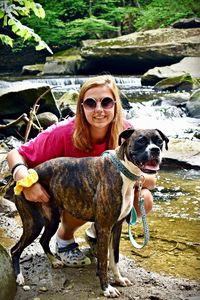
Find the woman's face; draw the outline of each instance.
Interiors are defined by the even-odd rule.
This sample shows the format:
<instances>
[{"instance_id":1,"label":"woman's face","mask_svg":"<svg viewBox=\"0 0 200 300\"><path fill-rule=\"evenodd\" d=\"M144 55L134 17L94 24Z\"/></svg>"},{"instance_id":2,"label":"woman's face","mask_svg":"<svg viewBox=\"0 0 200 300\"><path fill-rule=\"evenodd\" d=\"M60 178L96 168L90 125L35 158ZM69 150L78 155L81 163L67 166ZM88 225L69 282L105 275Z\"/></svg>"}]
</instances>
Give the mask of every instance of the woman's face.
<instances>
[{"instance_id":1,"label":"woman's face","mask_svg":"<svg viewBox=\"0 0 200 300\"><path fill-rule=\"evenodd\" d=\"M115 100L108 86L104 86L94 87L88 90L85 94L83 99L83 103L87 98L92 98L96 100L97 104L96 108L92 109L94 110L88 110L83 104L83 108L85 115L85 116L88 122L92 127L100 129L101 128L105 128L109 126L109 125L112 121L115 115L115 102L114 104L110 109L103 109L101 105L101 100L106 97L108 97L114 100L115 101Z\"/></svg>"}]
</instances>

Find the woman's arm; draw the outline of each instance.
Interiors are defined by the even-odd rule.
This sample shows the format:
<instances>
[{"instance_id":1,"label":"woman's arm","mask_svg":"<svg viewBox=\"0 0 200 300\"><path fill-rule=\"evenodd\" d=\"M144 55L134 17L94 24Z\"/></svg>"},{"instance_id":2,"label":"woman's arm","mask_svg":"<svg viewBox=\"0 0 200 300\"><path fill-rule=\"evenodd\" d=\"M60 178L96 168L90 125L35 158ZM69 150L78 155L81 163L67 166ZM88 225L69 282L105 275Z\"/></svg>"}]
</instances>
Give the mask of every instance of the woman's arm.
<instances>
[{"instance_id":1,"label":"woman's arm","mask_svg":"<svg viewBox=\"0 0 200 300\"><path fill-rule=\"evenodd\" d=\"M17 181L24 178L29 175L28 171L28 167L24 167L27 165L25 160L15 148L8 153L7 158L8 164L11 171L15 165L16 167L17 163L18 165L14 172L14 180ZM24 188L23 191L25 198L30 201L37 202L48 202L49 200L49 196L45 189L38 183L34 183L31 187L27 188Z\"/></svg>"},{"instance_id":2,"label":"woman's arm","mask_svg":"<svg viewBox=\"0 0 200 300\"><path fill-rule=\"evenodd\" d=\"M154 189L156 185L157 181L157 176L153 174L149 175L151 174L145 174L143 173L144 179L144 183L142 178L141 181L142 179L142 188L146 188L150 190ZM138 182L137 181L135 185L138 186Z\"/></svg>"}]
</instances>

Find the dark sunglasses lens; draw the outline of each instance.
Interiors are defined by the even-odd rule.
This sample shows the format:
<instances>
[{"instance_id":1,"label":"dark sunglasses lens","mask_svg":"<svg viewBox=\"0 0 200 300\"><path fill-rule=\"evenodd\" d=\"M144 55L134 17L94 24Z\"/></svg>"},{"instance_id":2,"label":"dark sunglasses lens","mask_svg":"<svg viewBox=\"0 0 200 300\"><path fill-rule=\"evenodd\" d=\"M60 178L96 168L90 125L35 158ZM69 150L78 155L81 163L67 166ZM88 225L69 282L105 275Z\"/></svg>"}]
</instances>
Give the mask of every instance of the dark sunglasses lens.
<instances>
[{"instance_id":1,"label":"dark sunglasses lens","mask_svg":"<svg viewBox=\"0 0 200 300\"><path fill-rule=\"evenodd\" d=\"M96 101L95 100L91 98L87 98L83 103L84 108L87 109L92 110L96 108Z\"/></svg>"},{"instance_id":2,"label":"dark sunglasses lens","mask_svg":"<svg viewBox=\"0 0 200 300\"><path fill-rule=\"evenodd\" d=\"M114 104L115 103L113 99L108 97L106 97L102 99L101 104L103 109L109 109L113 108Z\"/></svg>"}]
</instances>

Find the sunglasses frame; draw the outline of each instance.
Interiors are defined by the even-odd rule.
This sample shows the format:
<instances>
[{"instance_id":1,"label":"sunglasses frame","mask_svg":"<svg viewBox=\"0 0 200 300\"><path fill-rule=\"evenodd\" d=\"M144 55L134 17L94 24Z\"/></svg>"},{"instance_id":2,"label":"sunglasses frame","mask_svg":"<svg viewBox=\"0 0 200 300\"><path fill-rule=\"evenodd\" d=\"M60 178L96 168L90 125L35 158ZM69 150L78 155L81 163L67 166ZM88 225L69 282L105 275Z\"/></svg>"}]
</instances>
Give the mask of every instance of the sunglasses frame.
<instances>
[{"instance_id":1,"label":"sunglasses frame","mask_svg":"<svg viewBox=\"0 0 200 300\"><path fill-rule=\"evenodd\" d=\"M101 105L101 108L104 110L111 110L114 106L116 102L115 100L108 96L101 98L101 100L99 101L97 101L95 98L91 97L86 98L81 104L86 110L91 111L95 110L97 106L97 103L100 102ZM108 98L111 100L112 100L113 104L114 105L110 108L104 108L102 105L102 101L107 98ZM84 102L88 100L88 99L92 99L96 104L96 105L94 108L90 107L92 108L86 107L84 106Z\"/></svg>"}]
</instances>

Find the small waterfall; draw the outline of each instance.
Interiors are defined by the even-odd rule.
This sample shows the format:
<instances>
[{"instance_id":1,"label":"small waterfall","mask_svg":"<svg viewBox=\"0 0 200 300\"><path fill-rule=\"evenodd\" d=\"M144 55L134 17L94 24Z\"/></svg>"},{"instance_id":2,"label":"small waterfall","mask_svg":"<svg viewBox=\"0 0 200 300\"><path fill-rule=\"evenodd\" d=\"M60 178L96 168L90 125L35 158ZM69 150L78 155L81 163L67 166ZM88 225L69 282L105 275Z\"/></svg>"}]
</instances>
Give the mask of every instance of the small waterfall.
<instances>
[{"instance_id":1,"label":"small waterfall","mask_svg":"<svg viewBox=\"0 0 200 300\"><path fill-rule=\"evenodd\" d=\"M88 78L89 77L84 77L80 76L78 77L67 76L63 77L52 77L40 78L42 77L34 78L29 78L25 79L21 78L15 78L15 81L11 80L0 80L0 89L12 87L18 85L16 86L25 85L32 85L40 83L41 84L46 84L56 88L57 91L61 91L66 92L64 91L74 90L78 91L80 87L80 85L84 83ZM139 77L131 76L127 76L129 77L115 77L116 82L118 86L121 90L137 89L141 89L141 81Z\"/></svg>"}]
</instances>

